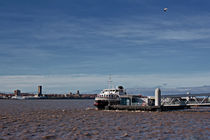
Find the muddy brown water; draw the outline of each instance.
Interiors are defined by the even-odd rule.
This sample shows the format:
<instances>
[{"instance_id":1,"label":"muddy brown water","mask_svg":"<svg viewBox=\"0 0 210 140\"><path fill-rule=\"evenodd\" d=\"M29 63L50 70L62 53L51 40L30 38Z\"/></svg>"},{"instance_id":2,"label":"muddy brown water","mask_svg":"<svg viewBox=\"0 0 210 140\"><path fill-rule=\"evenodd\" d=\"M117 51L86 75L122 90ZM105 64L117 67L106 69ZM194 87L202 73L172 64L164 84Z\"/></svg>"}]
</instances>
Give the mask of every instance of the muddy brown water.
<instances>
[{"instance_id":1,"label":"muddy brown water","mask_svg":"<svg viewBox=\"0 0 210 140\"><path fill-rule=\"evenodd\" d=\"M94 109L93 104L93 100L0 100L0 140L9 139L13 140L42 139L56 139L60 140L77 139L85 140L117 139L133 140L146 139L144 140L152 139L156 140L157 139L169 140L173 139L177 140L181 139L198 140L196 139L206 140L210 139L210 108L195 108L187 110L164 112L140 112L118 111L99 111Z\"/></svg>"}]
</instances>

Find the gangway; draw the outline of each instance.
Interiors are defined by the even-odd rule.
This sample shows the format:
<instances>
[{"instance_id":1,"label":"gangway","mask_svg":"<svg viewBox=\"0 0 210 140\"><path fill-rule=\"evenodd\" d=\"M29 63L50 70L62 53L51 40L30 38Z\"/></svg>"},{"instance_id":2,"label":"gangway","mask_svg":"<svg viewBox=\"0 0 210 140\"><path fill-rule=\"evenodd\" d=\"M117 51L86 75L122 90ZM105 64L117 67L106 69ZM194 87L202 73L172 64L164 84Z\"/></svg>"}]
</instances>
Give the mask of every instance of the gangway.
<instances>
[{"instance_id":1,"label":"gangway","mask_svg":"<svg viewBox=\"0 0 210 140\"><path fill-rule=\"evenodd\" d=\"M162 106L173 105L178 105L195 106L210 106L210 93L206 93L194 94L186 93L188 94L182 94L166 95L161 95L161 104Z\"/></svg>"}]
</instances>

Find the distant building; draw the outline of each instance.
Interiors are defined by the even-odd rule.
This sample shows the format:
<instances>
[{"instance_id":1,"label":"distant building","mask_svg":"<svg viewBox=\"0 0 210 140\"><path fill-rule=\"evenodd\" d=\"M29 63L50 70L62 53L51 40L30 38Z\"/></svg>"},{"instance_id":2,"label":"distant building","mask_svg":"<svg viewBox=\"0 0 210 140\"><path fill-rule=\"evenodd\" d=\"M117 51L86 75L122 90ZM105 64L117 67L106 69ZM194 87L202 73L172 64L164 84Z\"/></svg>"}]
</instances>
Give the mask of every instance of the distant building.
<instances>
[{"instance_id":1,"label":"distant building","mask_svg":"<svg viewBox=\"0 0 210 140\"><path fill-rule=\"evenodd\" d=\"M38 86L38 96L43 96L42 93L42 86Z\"/></svg>"},{"instance_id":2,"label":"distant building","mask_svg":"<svg viewBox=\"0 0 210 140\"><path fill-rule=\"evenodd\" d=\"M21 96L21 91L17 89L18 90L14 90L14 95L17 96Z\"/></svg>"}]
</instances>

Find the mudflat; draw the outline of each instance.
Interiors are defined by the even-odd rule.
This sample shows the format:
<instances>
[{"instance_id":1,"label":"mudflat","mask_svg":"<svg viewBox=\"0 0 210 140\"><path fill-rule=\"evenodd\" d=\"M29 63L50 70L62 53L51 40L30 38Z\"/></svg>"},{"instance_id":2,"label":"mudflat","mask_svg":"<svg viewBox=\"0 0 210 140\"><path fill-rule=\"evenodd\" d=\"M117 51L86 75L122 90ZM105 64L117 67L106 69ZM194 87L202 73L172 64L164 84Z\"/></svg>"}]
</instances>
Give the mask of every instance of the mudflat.
<instances>
[{"instance_id":1,"label":"mudflat","mask_svg":"<svg viewBox=\"0 0 210 140\"><path fill-rule=\"evenodd\" d=\"M0 140L9 139L13 140L42 139L89 139L93 140L102 139L146 139L144 140L153 139L210 139L210 108L195 108L187 110L164 112L140 112L118 111L100 111L93 108L93 100L0 100Z\"/></svg>"}]
</instances>

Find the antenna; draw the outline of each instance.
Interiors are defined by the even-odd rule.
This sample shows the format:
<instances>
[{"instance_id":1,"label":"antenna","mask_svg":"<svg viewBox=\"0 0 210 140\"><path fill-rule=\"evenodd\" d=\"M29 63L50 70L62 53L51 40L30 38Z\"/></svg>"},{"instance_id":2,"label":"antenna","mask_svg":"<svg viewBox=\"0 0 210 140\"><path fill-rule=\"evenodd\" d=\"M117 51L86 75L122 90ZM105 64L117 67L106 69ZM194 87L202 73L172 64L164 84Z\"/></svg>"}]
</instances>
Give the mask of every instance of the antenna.
<instances>
[{"instance_id":1,"label":"antenna","mask_svg":"<svg viewBox=\"0 0 210 140\"><path fill-rule=\"evenodd\" d=\"M111 75L110 73L108 83L108 88L110 89L112 84Z\"/></svg>"}]
</instances>

